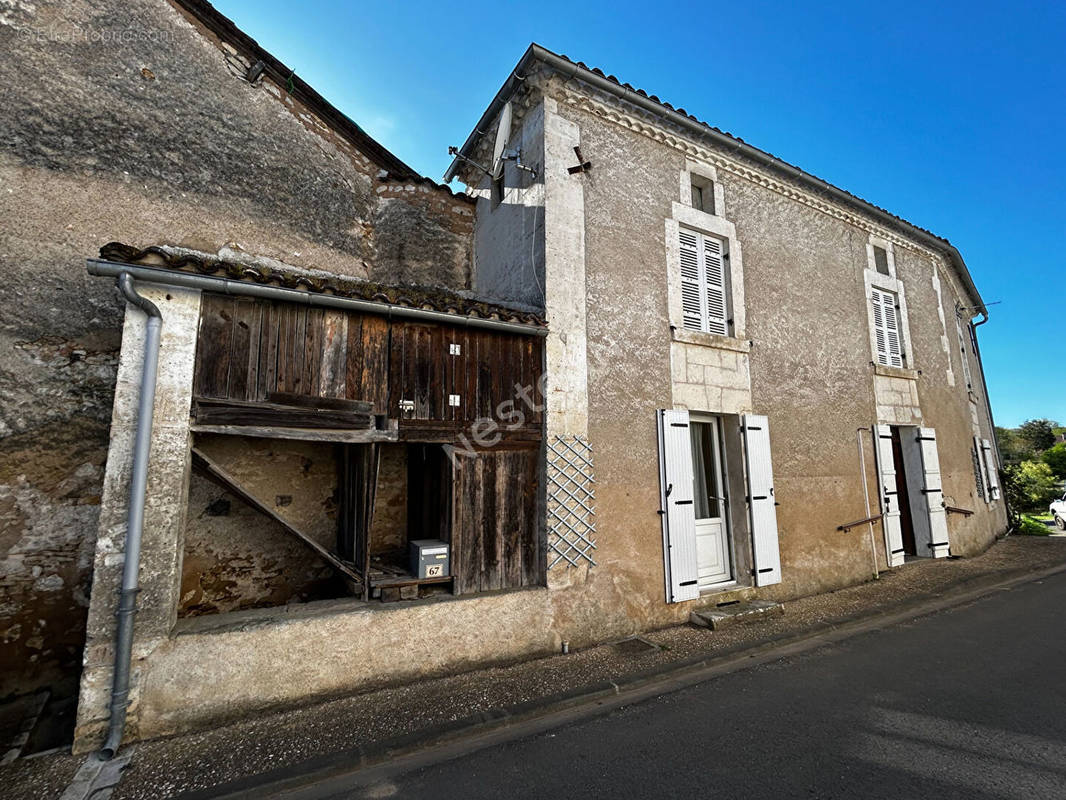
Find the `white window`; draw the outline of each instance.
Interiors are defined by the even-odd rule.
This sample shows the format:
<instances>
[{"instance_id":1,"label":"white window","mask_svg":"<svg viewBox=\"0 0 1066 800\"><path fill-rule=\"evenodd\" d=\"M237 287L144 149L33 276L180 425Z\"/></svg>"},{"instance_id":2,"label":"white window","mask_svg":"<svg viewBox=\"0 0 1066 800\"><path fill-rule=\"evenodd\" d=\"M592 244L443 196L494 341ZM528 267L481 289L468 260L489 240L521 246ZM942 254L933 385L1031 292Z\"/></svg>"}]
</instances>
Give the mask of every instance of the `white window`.
<instances>
[{"instance_id":1,"label":"white window","mask_svg":"<svg viewBox=\"0 0 1066 800\"><path fill-rule=\"evenodd\" d=\"M729 334L730 321L728 313L728 255L726 242L722 239L682 228L679 233L681 293L684 328L725 336Z\"/></svg>"},{"instance_id":2,"label":"white window","mask_svg":"<svg viewBox=\"0 0 1066 800\"><path fill-rule=\"evenodd\" d=\"M873 321L876 362L882 366L902 367L904 358L898 299L896 294L873 286L871 291L872 317Z\"/></svg>"}]
</instances>

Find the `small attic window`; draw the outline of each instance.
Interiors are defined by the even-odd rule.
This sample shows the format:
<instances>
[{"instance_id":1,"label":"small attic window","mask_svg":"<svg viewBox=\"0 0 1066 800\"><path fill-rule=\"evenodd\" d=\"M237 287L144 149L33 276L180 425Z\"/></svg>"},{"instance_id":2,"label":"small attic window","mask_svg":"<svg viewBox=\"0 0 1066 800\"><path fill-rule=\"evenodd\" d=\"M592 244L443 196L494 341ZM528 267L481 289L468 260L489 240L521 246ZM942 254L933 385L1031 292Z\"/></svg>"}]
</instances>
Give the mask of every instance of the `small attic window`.
<instances>
[{"instance_id":1,"label":"small attic window","mask_svg":"<svg viewBox=\"0 0 1066 800\"><path fill-rule=\"evenodd\" d=\"M887 252L885 248L874 245L873 250L875 266L876 271L881 274L886 276L890 275Z\"/></svg>"},{"instance_id":2,"label":"small attic window","mask_svg":"<svg viewBox=\"0 0 1066 800\"><path fill-rule=\"evenodd\" d=\"M695 209L710 214L715 214L714 201L714 184L710 179L694 174L690 174L691 190L691 206Z\"/></svg>"}]
</instances>

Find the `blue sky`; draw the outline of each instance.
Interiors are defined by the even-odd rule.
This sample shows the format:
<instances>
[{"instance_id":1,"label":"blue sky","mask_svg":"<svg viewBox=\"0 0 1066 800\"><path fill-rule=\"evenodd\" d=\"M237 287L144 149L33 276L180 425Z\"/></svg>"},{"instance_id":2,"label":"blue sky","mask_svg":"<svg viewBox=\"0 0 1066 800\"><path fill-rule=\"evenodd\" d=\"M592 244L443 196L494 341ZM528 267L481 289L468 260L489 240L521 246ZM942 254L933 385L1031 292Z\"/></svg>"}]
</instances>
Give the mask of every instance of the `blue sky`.
<instances>
[{"instance_id":1,"label":"blue sky","mask_svg":"<svg viewBox=\"0 0 1066 800\"><path fill-rule=\"evenodd\" d=\"M215 0L219 9L411 166L439 181L448 164L447 145L460 145L531 40L603 70L954 242L965 257L992 316L979 333L996 423L1014 426L1026 418L1049 417L1066 424L1066 148L1066 3L1034 2L759 3L497 2L281 2L277 0Z\"/></svg>"}]
</instances>

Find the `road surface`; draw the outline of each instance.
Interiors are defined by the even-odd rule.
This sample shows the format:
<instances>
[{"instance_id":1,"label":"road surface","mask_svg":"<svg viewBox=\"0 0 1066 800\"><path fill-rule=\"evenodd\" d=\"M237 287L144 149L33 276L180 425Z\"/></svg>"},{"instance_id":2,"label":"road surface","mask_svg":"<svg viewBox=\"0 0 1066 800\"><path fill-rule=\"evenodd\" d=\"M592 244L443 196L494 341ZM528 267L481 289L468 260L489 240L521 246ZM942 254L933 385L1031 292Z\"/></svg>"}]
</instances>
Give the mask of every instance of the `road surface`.
<instances>
[{"instance_id":1,"label":"road surface","mask_svg":"<svg viewBox=\"0 0 1066 800\"><path fill-rule=\"evenodd\" d=\"M380 768L298 791L298 797L521 800L525 798L966 798L1066 798L1066 573L992 593L967 605L872 632L790 658L721 676L708 682L545 733L511 741L404 774Z\"/></svg>"}]
</instances>

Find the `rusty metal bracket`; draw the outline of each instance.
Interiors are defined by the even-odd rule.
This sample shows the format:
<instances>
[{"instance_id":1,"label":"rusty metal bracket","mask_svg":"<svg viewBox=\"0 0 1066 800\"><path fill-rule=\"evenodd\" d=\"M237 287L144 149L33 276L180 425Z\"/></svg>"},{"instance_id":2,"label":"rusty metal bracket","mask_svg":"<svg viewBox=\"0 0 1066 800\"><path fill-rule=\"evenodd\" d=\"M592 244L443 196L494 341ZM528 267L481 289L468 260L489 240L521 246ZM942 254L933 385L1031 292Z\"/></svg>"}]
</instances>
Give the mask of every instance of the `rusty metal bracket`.
<instances>
[{"instance_id":1,"label":"rusty metal bracket","mask_svg":"<svg viewBox=\"0 0 1066 800\"><path fill-rule=\"evenodd\" d=\"M971 516L975 513L973 510L952 506L945 506L946 511L949 513L955 513L960 514L966 517Z\"/></svg>"},{"instance_id":2,"label":"rusty metal bracket","mask_svg":"<svg viewBox=\"0 0 1066 800\"><path fill-rule=\"evenodd\" d=\"M865 518L838 526L836 530L840 531L847 532L851 529L858 526L877 521L882 519L883 514L876 514Z\"/></svg>"}]
</instances>

